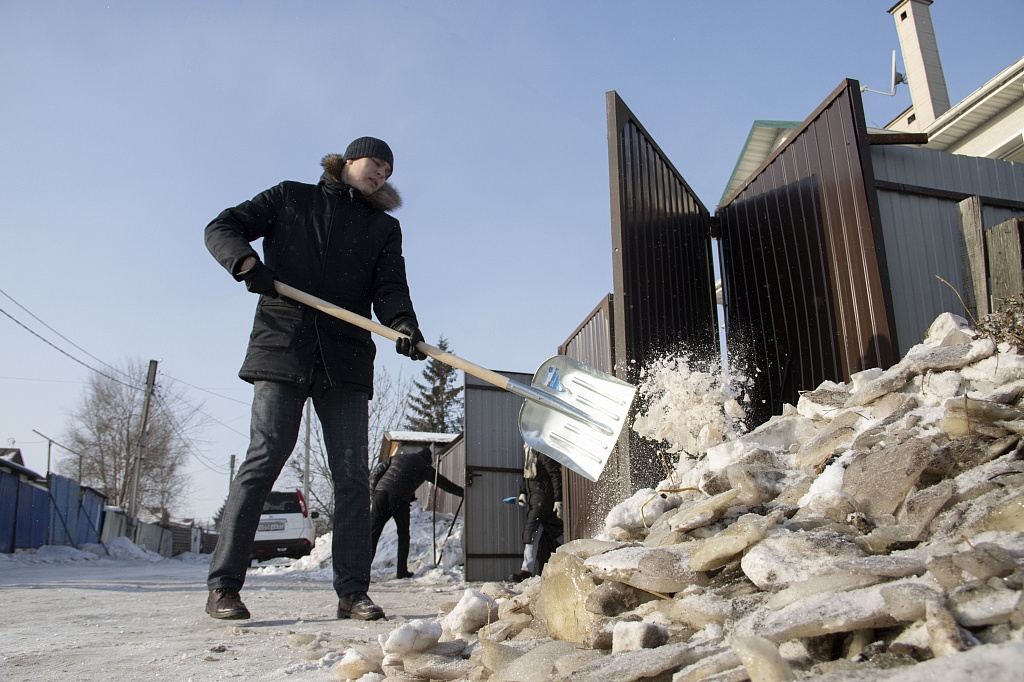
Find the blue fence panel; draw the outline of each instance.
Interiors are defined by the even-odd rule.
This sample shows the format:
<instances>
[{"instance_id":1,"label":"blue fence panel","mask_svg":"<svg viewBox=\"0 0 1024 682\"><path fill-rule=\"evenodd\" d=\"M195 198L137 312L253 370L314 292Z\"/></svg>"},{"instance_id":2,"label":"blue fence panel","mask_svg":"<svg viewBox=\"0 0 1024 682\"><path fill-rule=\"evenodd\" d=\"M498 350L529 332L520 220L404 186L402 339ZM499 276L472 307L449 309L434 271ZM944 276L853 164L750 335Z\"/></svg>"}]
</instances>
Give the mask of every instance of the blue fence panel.
<instances>
[{"instance_id":1,"label":"blue fence panel","mask_svg":"<svg viewBox=\"0 0 1024 682\"><path fill-rule=\"evenodd\" d=\"M11 554L14 550L14 544L15 524L17 516L17 504L19 479L17 475L4 471L0 471L0 552Z\"/></svg>"},{"instance_id":2,"label":"blue fence panel","mask_svg":"<svg viewBox=\"0 0 1024 682\"><path fill-rule=\"evenodd\" d=\"M19 481L17 516L15 534L15 549L37 548L46 544L50 509L49 496L47 489L32 484L26 481Z\"/></svg>"},{"instance_id":3,"label":"blue fence panel","mask_svg":"<svg viewBox=\"0 0 1024 682\"><path fill-rule=\"evenodd\" d=\"M55 545L71 545L77 540L78 519L79 485L77 481L57 475L51 474L49 482L49 489L51 501L51 507L48 543Z\"/></svg>"},{"instance_id":4,"label":"blue fence panel","mask_svg":"<svg viewBox=\"0 0 1024 682\"><path fill-rule=\"evenodd\" d=\"M82 487L78 521L77 545L86 543L95 544L99 543L102 526L102 515L105 498L96 491Z\"/></svg>"}]
</instances>

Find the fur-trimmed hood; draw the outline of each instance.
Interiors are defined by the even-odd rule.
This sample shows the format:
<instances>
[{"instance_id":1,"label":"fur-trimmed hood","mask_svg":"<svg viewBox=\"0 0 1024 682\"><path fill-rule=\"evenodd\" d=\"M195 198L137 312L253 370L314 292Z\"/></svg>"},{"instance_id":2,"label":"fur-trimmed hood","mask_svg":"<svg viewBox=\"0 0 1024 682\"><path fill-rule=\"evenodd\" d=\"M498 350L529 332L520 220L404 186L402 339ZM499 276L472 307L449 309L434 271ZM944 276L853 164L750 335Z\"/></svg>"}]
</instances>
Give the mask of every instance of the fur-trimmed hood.
<instances>
[{"instance_id":1,"label":"fur-trimmed hood","mask_svg":"<svg viewBox=\"0 0 1024 682\"><path fill-rule=\"evenodd\" d=\"M368 197L364 197L371 207L391 213L402 206L402 199L397 189L390 182L385 182L378 190ZM341 171L345 161L344 156L340 154L329 154L323 158L321 164L326 174L336 182L341 183Z\"/></svg>"}]
</instances>

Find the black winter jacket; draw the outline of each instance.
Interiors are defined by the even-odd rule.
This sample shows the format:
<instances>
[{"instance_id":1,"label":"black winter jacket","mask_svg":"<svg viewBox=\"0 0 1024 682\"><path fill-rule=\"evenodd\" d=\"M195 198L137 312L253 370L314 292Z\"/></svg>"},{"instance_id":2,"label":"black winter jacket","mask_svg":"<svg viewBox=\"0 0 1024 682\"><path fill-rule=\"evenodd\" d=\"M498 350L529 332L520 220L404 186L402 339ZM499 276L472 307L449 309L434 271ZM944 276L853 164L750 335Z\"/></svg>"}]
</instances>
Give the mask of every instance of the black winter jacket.
<instances>
[{"instance_id":1,"label":"black winter jacket","mask_svg":"<svg viewBox=\"0 0 1024 682\"><path fill-rule=\"evenodd\" d=\"M212 254L238 281L242 261L257 254L249 242L263 238L264 263L275 272L277 280L368 318L372 308L379 320L386 325L401 316L415 316L407 284L400 223L386 212L402 205L398 194L387 182L369 198L338 180L343 159L331 154L322 161L325 171L316 185L286 181L233 208L226 209L205 228L205 243ZM260 296L248 347L239 375L244 381L271 380L307 386L313 373L318 348L331 385L372 394L374 347L370 333L289 299Z\"/></svg>"},{"instance_id":2,"label":"black winter jacket","mask_svg":"<svg viewBox=\"0 0 1024 682\"><path fill-rule=\"evenodd\" d=\"M527 495L528 503L532 506L539 506L550 507L553 503L562 501L562 466L559 462L536 450L524 445L524 477L520 489L521 494Z\"/></svg>"},{"instance_id":3,"label":"black winter jacket","mask_svg":"<svg viewBox=\"0 0 1024 682\"><path fill-rule=\"evenodd\" d=\"M397 454L376 465L370 475L370 486L372 492L387 491L406 501L411 501L417 488L424 482L434 482L436 474L437 486L448 493L461 497L464 492L462 487L436 472L435 468L431 465L430 451Z\"/></svg>"}]
</instances>

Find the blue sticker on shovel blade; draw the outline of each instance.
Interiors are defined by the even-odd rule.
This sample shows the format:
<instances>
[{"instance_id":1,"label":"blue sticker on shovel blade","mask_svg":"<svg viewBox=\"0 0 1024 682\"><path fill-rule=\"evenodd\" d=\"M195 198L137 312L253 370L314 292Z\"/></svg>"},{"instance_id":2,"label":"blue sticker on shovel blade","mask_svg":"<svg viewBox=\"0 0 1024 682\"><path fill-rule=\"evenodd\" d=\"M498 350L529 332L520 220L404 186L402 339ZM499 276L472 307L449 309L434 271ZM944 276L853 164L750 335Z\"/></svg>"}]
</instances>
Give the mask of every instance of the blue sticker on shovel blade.
<instances>
[{"instance_id":1,"label":"blue sticker on shovel blade","mask_svg":"<svg viewBox=\"0 0 1024 682\"><path fill-rule=\"evenodd\" d=\"M544 386L552 390L560 392L564 392L567 390L560 384L559 369L555 367L549 366L547 371L547 375L543 383Z\"/></svg>"}]
</instances>

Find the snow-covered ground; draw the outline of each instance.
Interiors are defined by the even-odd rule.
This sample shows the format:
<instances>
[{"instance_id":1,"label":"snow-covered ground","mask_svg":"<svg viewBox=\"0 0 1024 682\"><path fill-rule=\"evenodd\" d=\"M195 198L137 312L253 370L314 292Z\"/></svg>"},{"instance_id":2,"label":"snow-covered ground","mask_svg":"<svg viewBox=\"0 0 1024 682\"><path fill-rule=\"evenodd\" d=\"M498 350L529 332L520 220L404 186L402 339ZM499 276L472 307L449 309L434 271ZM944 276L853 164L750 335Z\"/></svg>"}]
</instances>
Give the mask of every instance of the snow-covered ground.
<instances>
[{"instance_id":1,"label":"snow-covered ground","mask_svg":"<svg viewBox=\"0 0 1024 682\"><path fill-rule=\"evenodd\" d=\"M250 569L242 596L254 617L246 621L216 621L204 613L209 555L186 554L167 560L122 538L107 544L75 548L51 546L0 556L0 609L3 625L0 640L0 680L215 680L233 678L252 680L329 680L328 666L351 645L373 642L405 620L436 617L442 603L458 601L465 588L461 571L461 520L445 545L439 568L434 568L431 514L413 509L410 562L414 579L394 580L394 558L397 541L393 521L385 529L374 564L370 596L386 610L387 620L368 623L334 618L337 600L331 587L329 535L319 539L314 554L299 561L273 560ZM302 634L319 636L327 641L316 650L301 649ZM451 523L451 515L437 515L437 540L440 545Z\"/></svg>"}]
</instances>

